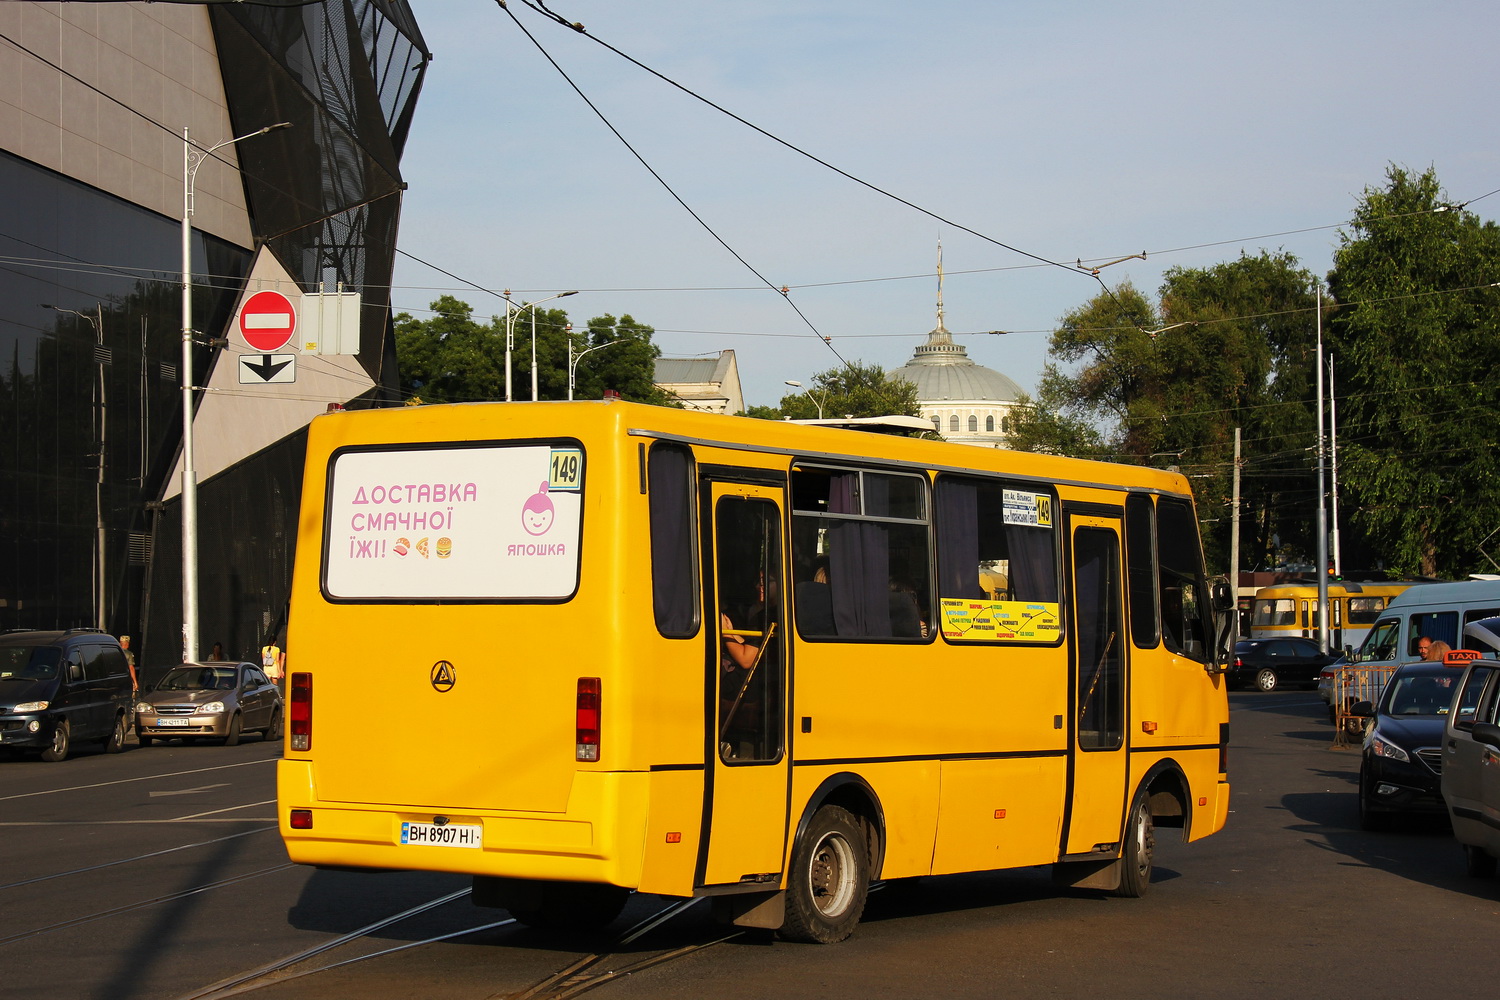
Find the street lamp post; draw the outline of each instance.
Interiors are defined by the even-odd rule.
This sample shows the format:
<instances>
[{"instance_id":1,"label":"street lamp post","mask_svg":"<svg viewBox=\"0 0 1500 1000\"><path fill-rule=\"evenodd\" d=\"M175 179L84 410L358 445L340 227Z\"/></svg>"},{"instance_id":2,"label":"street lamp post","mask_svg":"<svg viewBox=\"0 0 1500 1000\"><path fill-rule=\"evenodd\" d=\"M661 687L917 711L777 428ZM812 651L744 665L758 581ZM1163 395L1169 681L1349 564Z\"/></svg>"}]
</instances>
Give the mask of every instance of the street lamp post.
<instances>
[{"instance_id":1,"label":"street lamp post","mask_svg":"<svg viewBox=\"0 0 1500 1000\"><path fill-rule=\"evenodd\" d=\"M620 343L619 339L585 349L578 353L576 357L573 355L571 337L570 335L568 342L569 354L568 379L568 401L574 400L575 375L577 365L587 353Z\"/></svg>"},{"instance_id":2,"label":"street lamp post","mask_svg":"<svg viewBox=\"0 0 1500 1000\"><path fill-rule=\"evenodd\" d=\"M184 127L183 213L181 225L181 305L182 319L181 342L181 385L183 429L182 476L182 546L183 662L195 661L198 647L198 614L197 485L194 458L192 349L193 343L191 281L191 243L194 182L198 168L218 149L289 126L290 122L281 122L241 136L226 140L206 149L193 143L188 128Z\"/></svg>"},{"instance_id":3,"label":"street lamp post","mask_svg":"<svg viewBox=\"0 0 1500 1000\"><path fill-rule=\"evenodd\" d=\"M823 420L823 408L822 404L812 393L811 389L808 388L804 390L808 397L816 406L819 420ZM803 385L798 381L787 380L783 383L794 388L802 389Z\"/></svg>"},{"instance_id":4,"label":"street lamp post","mask_svg":"<svg viewBox=\"0 0 1500 1000\"><path fill-rule=\"evenodd\" d=\"M507 288L502 295L507 304L506 319L506 353L505 357L506 379L506 391L505 400L509 402L513 400L512 383L512 360L514 317L518 317L524 310L532 309L532 337L531 366L532 400L537 400L537 369L535 343L535 306L560 298L578 294L577 290L565 291L534 302L517 305L509 298L510 292Z\"/></svg>"},{"instance_id":5,"label":"street lamp post","mask_svg":"<svg viewBox=\"0 0 1500 1000\"><path fill-rule=\"evenodd\" d=\"M96 627L102 630L107 629L106 612L107 581L106 562L106 529L104 515L104 494L107 407L105 370L101 359L97 359L98 377L96 386L97 404L95 423L97 449L95 493L96 517L96 535L94 561L94 590ZM58 312L71 314L89 322L96 335L96 343L101 350L104 346L102 327L102 302L96 305L97 317L81 311L54 305L43 305Z\"/></svg>"}]
</instances>

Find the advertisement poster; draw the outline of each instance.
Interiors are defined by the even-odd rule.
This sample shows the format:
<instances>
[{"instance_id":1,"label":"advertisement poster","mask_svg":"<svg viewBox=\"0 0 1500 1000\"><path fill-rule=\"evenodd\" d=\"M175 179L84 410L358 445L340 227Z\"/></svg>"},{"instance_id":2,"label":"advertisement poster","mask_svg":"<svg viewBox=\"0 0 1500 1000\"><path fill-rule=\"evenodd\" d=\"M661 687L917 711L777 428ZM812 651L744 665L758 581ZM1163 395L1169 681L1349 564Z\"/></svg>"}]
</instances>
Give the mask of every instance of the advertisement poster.
<instances>
[{"instance_id":1,"label":"advertisement poster","mask_svg":"<svg viewBox=\"0 0 1500 1000\"><path fill-rule=\"evenodd\" d=\"M579 448L541 446L491 447L348 452L337 456L331 469L326 542L325 588L335 599L564 599L576 590L581 532L583 454Z\"/></svg>"},{"instance_id":2,"label":"advertisement poster","mask_svg":"<svg viewBox=\"0 0 1500 1000\"><path fill-rule=\"evenodd\" d=\"M1054 643L1061 637L1059 604L1054 602L994 601L942 598L941 603L941 630L946 639L957 641L998 641Z\"/></svg>"}]
</instances>

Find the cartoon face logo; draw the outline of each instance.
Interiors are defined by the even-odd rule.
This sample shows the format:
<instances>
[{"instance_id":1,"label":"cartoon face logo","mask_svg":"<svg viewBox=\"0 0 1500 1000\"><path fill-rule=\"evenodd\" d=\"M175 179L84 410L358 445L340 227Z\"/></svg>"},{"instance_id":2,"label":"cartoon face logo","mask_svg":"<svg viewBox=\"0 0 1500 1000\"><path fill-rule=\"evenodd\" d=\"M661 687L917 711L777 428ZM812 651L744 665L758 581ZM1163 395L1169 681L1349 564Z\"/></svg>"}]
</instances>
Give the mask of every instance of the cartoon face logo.
<instances>
[{"instance_id":1,"label":"cartoon face logo","mask_svg":"<svg viewBox=\"0 0 1500 1000\"><path fill-rule=\"evenodd\" d=\"M541 535L547 532L553 524L555 513L553 504L547 494L548 484L543 481L538 492L528 497L523 507L522 516L522 524L526 531L533 536Z\"/></svg>"}]
</instances>

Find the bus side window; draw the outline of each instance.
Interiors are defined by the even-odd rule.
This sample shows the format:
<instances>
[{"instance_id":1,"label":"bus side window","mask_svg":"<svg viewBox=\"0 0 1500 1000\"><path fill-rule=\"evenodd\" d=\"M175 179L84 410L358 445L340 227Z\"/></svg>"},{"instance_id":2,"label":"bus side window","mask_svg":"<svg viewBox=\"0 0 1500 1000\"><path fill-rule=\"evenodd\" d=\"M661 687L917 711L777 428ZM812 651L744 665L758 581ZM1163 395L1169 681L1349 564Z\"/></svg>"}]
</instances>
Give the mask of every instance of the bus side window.
<instances>
[{"instance_id":1,"label":"bus side window","mask_svg":"<svg viewBox=\"0 0 1500 1000\"><path fill-rule=\"evenodd\" d=\"M694 636L698 633L696 531L694 527L694 465L691 450L677 444L657 440L650 448L648 466L651 567L655 623L662 636L682 638Z\"/></svg>"},{"instance_id":2,"label":"bus side window","mask_svg":"<svg viewBox=\"0 0 1500 1000\"><path fill-rule=\"evenodd\" d=\"M1212 650L1212 627L1196 519L1189 504L1181 500L1163 498L1157 504L1159 587L1164 642L1168 649L1205 663Z\"/></svg>"},{"instance_id":3,"label":"bus side window","mask_svg":"<svg viewBox=\"0 0 1500 1000\"><path fill-rule=\"evenodd\" d=\"M1162 638L1159 626L1154 505L1150 497L1144 494L1131 494L1126 501L1125 518L1127 581L1130 612L1130 626L1133 643L1140 648L1155 648Z\"/></svg>"}]
</instances>

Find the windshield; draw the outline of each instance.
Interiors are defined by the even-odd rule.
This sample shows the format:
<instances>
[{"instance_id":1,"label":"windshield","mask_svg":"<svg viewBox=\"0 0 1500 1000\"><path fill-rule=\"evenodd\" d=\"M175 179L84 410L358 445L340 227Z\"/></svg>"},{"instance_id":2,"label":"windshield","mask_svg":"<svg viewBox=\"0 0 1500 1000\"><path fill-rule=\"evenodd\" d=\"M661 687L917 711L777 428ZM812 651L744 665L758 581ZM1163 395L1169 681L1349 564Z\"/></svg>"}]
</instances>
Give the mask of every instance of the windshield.
<instances>
[{"instance_id":1,"label":"windshield","mask_svg":"<svg viewBox=\"0 0 1500 1000\"><path fill-rule=\"evenodd\" d=\"M232 666L224 667L194 667L176 668L167 673L154 689L160 691L233 690L236 686L237 668Z\"/></svg>"},{"instance_id":2,"label":"windshield","mask_svg":"<svg viewBox=\"0 0 1500 1000\"><path fill-rule=\"evenodd\" d=\"M1455 673L1442 675L1424 674L1398 675L1392 680L1385 693L1383 709L1384 714L1404 716L1417 715L1445 715L1449 712L1455 690Z\"/></svg>"},{"instance_id":3,"label":"windshield","mask_svg":"<svg viewBox=\"0 0 1500 1000\"><path fill-rule=\"evenodd\" d=\"M14 678L32 680L44 680L56 678L60 658L60 648L48 646L6 645L0 648L0 679Z\"/></svg>"}]
</instances>

